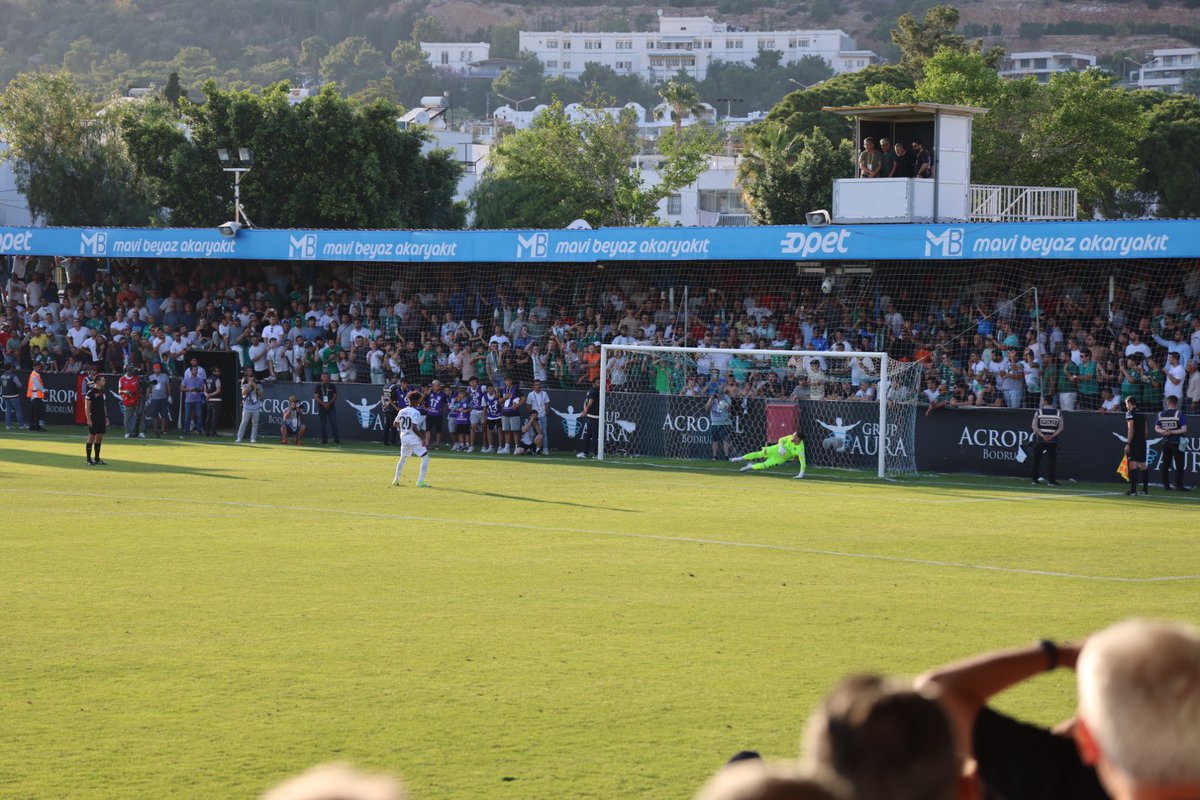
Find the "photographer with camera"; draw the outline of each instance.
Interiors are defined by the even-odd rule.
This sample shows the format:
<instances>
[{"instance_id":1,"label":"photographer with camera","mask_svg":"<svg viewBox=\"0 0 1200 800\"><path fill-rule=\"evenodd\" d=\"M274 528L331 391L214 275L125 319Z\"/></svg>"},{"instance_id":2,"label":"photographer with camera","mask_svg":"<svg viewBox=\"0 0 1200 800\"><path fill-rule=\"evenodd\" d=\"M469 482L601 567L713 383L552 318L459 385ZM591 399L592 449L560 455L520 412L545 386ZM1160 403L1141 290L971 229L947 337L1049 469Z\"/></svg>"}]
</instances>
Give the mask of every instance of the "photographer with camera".
<instances>
[{"instance_id":1,"label":"photographer with camera","mask_svg":"<svg viewBox=\"0 0 1200 800\"><path fill-rule=\"evenodd\" d=\"M242 415L236 438L234 443L242 443L248 424L251 428L250 437L250 443L256 443L260 417L263 406L264 390L259 384L253 367L247 365L240 386L240 396L242 400Z\"/></svg>"},{"instance_id":2,"label":"photographer with camera","mask_svg":"<svg viewBox=\"0 0 1200 800\"><path fill-rule=\"evenodd\" d=\"M124 438L145 438L144 432L138 432L141 415L142 401L142 380L136 373L135 367L131 363L126 365L123 375L118 380L118 390L122 405L124 433Z\"/></svg>"}]
</instances>

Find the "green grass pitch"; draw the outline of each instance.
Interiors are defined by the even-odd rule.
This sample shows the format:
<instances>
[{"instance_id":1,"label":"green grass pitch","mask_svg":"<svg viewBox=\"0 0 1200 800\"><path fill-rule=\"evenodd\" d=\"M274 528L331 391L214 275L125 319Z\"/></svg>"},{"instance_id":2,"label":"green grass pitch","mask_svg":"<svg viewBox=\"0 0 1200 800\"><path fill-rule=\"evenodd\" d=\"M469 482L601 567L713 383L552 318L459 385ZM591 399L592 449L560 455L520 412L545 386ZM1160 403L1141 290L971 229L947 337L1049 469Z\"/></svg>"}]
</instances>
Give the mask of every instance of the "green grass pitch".
<instances>
[{"instance_id":1,"label":"green grass pitch","mask_svg":"<svg viewBox=\"0 0 1200 800\"><path fill-rule=\"evenodd\" d=\"M85 466L82 437L62 433L0 436L0 794L7 798L252 798L283 777L321 761L342 760L401 773L415 798L687 798L729 754L750 747L776 758L796 756L802 724L815 701L838 677L857 669L909 674L968 653L1046 638L1070 639L1128 615L1200 618L1200 549L1195 546L1198 495L1129 499L1115 485L1033 488L1024 481L946 476L883 483L855 473L739 474L731 464L654 465L435 453L426 490L414 489L417 463L408 464L401 488L390 487L396 451L374 446L334 448L108 439L105 469ZM1001 707L1047 724L1068 716L1074 703L1070 675L1053 673L1005 697Z\"/></svg>"}]
</instances>

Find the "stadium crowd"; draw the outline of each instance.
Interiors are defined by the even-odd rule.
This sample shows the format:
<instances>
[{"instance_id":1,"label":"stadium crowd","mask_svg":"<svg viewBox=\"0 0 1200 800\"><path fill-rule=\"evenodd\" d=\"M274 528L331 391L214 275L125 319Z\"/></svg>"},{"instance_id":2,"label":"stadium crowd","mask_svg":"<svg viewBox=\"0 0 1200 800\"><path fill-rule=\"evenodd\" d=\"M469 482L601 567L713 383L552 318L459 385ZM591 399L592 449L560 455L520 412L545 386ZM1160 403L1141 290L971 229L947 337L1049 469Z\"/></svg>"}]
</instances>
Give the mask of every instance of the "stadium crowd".
<instances>
[{"instance_id":1,"label":"stadium crowd","mask_svg":"<svg viewBox=\"0 0 1200 800\"><path fill-rule=\"evenodd\" d=\"M1130 619L1097 632L1079 644L1057 644L1045 639L1034 645L985 653L928 672L911 681L872 675L851 676L836 684L807 719L800 758L768 764L754 751L740 751L699 790L695 800L967 800L1037 798L1053 800L1200 800L1200 631L1187 624ZM262 800L404 800L402 784L390 776L365 774L345 765L323 765L268 790ZM1059 668L1073 670L1078 709L1070 720L1052 730L1015 719L991 707L995 695Z\"/></svg>"},{"instance_id":2,"label":"stadium crowd","mask_svg":"<svg viewBox=\"0 0 1200 800\"><path fill-rule=\"evenodd\" d=\"M988 406L1037 408L1045 394L1062 410L1116 411L1125 396L1136 395L1142 408L1161 408L1165 396L1176 395L1188 412L1200 407L1200 264L1115 267L995 264L949 274L942 268L898 263L831 287L776 265L698 266L666 276L661 264L598 268L341 265L329 268L138 261L14 257L5 276L0 341L5 364L15 369L135 371L182 375L194 351L230 351L261 380L354 382L384 385L402 376L415 385L503 384L508 376L520 387L540 379L547 389L588 388L600 372L600 343L836 352L886 352L891 359L922 364L919 401L935 409ZM617 359L608 377L616 389L702 395L715 374L730 396L873 400L880 366L868 357L825 359L715 355L695 362L681 356L631 353ZM688 299L658 288L688 283Z\"/></svg>"}]
</instances>

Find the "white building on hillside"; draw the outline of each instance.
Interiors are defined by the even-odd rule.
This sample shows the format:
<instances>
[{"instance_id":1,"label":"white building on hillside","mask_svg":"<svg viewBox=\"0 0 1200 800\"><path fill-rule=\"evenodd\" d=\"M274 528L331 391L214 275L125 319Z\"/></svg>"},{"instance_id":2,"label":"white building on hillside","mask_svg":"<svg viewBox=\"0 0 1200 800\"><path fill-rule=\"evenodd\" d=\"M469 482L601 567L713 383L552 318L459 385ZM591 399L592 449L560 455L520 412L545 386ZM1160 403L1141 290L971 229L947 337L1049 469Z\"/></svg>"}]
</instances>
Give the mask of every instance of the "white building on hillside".
<instances>
[{"instance_id":1,"label":"white building on hillside","mask_svg":"<svg viewBox=\"0 0 1200 800\"><path fill-rule=\"evenodd\" d=\"M691 184L659 202L658 217L664 224L685 226L750 225L750 220L740 187L736 186L737 157L715 155L710 158L709 167ZM642 156L637 161L642 170L643 183L647 186L659 185L660 178L657 168L662 156Z\"/></svg>"},{"instance_id":2,"label":"white building on hillside","mask_svg":"<svg viewBox=\"0 0 1200 800\"><path fill-rule=\"evenodd\" d=\"M1016 79L1032 76L1040 83L1048 83L1051 75L1058 73L1083 71L1096 66L1098 57L1093 54L1044 51L1034 52L1015 52L1007 55L1003 60L998 72L1001 77Z\"/></svg>"},{"instance_id":3,"label":"white building on hillside","mask_svg":"<svg viewBox=\"0 0 1200 800\"><path fill-rule=\"evenodd\" d=\"M859 50L854 40L841 30L783 31L753 32L716 22L710 17L671 17L659 16L659 31L616 33L525 31L519 33L520 50L532 52L542 62L547 76L579 77L589 61L610 67L620 74L636 74L651 82L663 82L682 70L697 80L704 80L710 65L717 61L749 65L761 51L777 51L783 53L783 64L793 64L808 56L817 56L825 60L835 73L851 72L879 62L879 56L870 50Z\"/></svg>"},{"instance_id":4,"label":"white building on hillside","mask_svg":"<svg viewBox=\"0 0 1200 800\"><path fill-rule=\"evenodd\" d=\"M464 43L420 42L419 46L421 51L427 54L429 63L436 69L463 74L470 73L470 64L489 59L490 55L490 44L485 42Z\"/></svg>"},{"instance_id":5,"label":"white building on hillside","mask_svg":"<svg viewBox=\"0 0 1200 800\"><path fill-rule=\"evenodd\" d=\"M1200 76L1200 48L1190 48L1170 48L1156 49L1147 54L1147 62L1142 66L1138 78L1138 87L1166 92L1180 92L1187 78Z\"/></svg>"}]
</instances>

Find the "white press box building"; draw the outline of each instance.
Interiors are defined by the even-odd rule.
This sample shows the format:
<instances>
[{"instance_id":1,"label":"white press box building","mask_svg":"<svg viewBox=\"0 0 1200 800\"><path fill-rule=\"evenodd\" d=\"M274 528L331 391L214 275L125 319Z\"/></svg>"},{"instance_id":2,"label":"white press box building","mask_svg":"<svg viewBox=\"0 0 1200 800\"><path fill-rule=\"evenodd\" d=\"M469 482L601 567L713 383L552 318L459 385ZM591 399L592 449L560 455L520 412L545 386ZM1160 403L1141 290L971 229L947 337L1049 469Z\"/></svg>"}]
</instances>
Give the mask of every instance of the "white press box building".
<instances>
[{"instance_id":1,"label":"white press box building","mask_svg":"<svg viewBox=\"0 0 1200 800\"><path fill-rule=\"evenodd\" d=\"M520 31L519 48L534 54L544 66L546 75L578 78L589 61L607 66L622 74L636 74L651 82L665 81L682 70L697 80L704 80L710 65L717 61L749 65L761 51L777 51L783 53L783 64L794 64L808 56L817 56L825 60L835 73L851 72L879 62L879 56L871 50L858 50L854 39L841 30L746 31L715 21L710 17L665 17L660 11L658 32L596 32Z\"/></svg>"}]
</instances>

